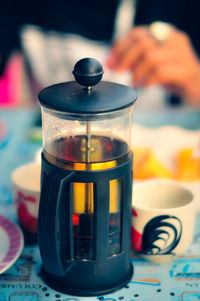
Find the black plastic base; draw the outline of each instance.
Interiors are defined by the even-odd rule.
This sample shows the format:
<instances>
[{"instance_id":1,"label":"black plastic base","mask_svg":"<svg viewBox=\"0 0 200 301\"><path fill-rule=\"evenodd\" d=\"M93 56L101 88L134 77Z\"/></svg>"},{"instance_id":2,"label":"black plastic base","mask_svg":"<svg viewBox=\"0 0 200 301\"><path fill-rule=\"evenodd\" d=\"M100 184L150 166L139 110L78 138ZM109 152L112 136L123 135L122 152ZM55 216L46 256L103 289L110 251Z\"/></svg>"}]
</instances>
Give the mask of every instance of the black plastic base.
<instances>
[{"instance_id":1,"label":"black plastic base","mask_svg":"<svg viewBox=\"0 0 200 301\"><path fill-rule=\"evenodd\" d=\"M96 296L110 293L119 289L126 285L131 279L133 272L133 267L130 261L130 239L131 217L132 185L132 157L121 165L103 170L94 170L89 171L75 170L72 171L55 166L50 163L42 155L42 187L39 212L38 225L38 238L41 256L44 268L43 277L44 281L51 287L61 292L72 295L83 296ZM73 183L93 183L94 189L93 199L94 207L92 233L92 246L90 255L87 259L78 256L74 247L73 204ZM114 245L112 240L109 240L109 224L110 220L109 203L109 182L116 179L120 179L121 185L121 203L120 212L121 217L120 226L120 247L111 254L109 253Z\"/></svg>"},{"instance_id":2,"label":"black plastic base","mask_svg":"<svg viewBox=\"0 0 200 301\"><path fill-rule=\"evenodd\" d=\"M98 296L112 293L122 288L129 283L129 282L132 278L133 274L133 265L131 265L130 273L127 278L128 279L124 279L124 281L120 281L120 283L117 283L111 287L107 288L104 288L96 290L81 289L68 287L61 284L60 281L56 281L56 279L54 278L45 271L43 267L42 266L41 276L44 282L53 289L58 291L58 292L75 296L81 296L85 297L94 296Z\"/></svg>"}]
</instances>

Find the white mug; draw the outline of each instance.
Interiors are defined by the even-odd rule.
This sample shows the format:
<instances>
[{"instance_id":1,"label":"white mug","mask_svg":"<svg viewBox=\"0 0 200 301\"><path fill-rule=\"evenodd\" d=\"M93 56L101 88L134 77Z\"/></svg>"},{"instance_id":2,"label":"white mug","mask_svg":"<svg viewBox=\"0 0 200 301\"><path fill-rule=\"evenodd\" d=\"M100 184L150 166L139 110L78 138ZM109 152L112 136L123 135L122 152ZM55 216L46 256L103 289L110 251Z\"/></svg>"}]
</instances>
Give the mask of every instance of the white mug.
<instances>
[{"instance_id":1,"label":"white mug","mask_svg":"<svg viewBox=\"0 0 200 301\"><path fill-rule=\"evenodd\" d=\"M164 262L172 259L177 255L183 253L189 246L193 238L196 210L196 199L194 194L191 189L187 188L175 181L164 179L155 179L136 183L133 187L132 216L131 241L133 250L143 257L158 262Z\"/></svg>"},{"instance_id":2,"label":"white mug","mask_svg":"<svg viewBox=\"0 0 200 301\"><path fill-rule=\"evenodd\" d=\"M17 217L20 224L24 229L30 233L35 234L37 233L37 227L38 211L40 195L40 183L41 165L35 162L30 163L26 164L19 167L14 170L11 176L13 187L13 197L16 208Z\"/></svg>"}]
</instances>

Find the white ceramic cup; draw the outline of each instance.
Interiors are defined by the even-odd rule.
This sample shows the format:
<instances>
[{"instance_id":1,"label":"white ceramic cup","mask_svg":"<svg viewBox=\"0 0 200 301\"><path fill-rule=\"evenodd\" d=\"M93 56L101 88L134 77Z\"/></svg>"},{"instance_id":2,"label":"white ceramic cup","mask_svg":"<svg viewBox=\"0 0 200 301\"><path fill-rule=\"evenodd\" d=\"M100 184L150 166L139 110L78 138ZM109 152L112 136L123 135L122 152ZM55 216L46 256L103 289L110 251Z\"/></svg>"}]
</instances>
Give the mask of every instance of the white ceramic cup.
<instances>
[{"instance_id":1,"label":"white ceramic cup","mask_svg":"<svg viewBox=\"0 0 200 301\"><path fill-rule=\"evenodd\" d=\"M191 189L187 188L175 181L160 179L151 180L137 183L133 186L132 217L131 238L132 248L141 256L156 262L164 262L172 259L177 255L183 253L189 246L193 238L196 210L196 204L197 204L195 196Z\"/></svg>"},{"instance_id":2,"label":"white ceramic cup","mask_svg":"<svg viewBox=\"0 0 200 301\"><path fill-rule=\"evenodd\" d=\"M13 187L13 197L16 208L17 213L17 217L22 227L29 232L35 234L37 233L37 225L38 211L40 195L40 183L41 165L35 162L33 162L21 166L14 170L11 176Z\"/></svg>"}]
</instances>

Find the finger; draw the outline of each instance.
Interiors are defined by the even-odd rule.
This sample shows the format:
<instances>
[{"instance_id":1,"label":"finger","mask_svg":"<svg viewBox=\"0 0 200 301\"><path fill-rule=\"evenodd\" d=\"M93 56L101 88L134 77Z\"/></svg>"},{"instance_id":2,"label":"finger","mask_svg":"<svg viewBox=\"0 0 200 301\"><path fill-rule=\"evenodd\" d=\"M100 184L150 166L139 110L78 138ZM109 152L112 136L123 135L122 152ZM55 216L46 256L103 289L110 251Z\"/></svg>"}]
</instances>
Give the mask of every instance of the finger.
<instances>
[{"instance_id":1,"label":"finger","mask_svg":"<svg viewBox=\"0 0 200 301\"><path fill-rule=\"evenodd\" d=\"M135 28L134 28L128 32L128 33L125 37L121 39L117 42L114 44L113 51L116 54L118 54L124 51L126 48L127 41L136 41L143 38L148 35L148 28L145 26L140 26Z\"/></svg>"},{"instance_id":2,"label":"finger","mask_svg":"<svg viewBox=\"0 0 200 301\"><path fill-rule=\"evenodd\" d=\"M132 29L129 33L114 44L108 57L106 63L108 67L113 68L114 68L117 63L119 59L126 50L134 43L139 39L141 39L147 35L148 33L147 27L143 26L139 26L136 28Z\"/></svg>"},{"instance_id":3,"label":"finger","mask_svg":"<svg viewBox=\"0 0 200 301\"><path fill-rule=\"evenodd\" d=\"M169 92L175 95L177 95L181 96L183 93L183 89L180 88L180 87L173 84L163 84L164 88Z\"/></svg>"},{"instance_id":4,"label":"finger","mask_svg":"<svg viewBox=\"0 0 200 301\"><path fill-rule=\"evenodd\" d=\"M134 40L130 46L125 49L123 53L121 53L121 56L119 56L115 66L115 69L118 71L122 71L132 69L147 52L155 48L156 47L158 47L156 42L150 37L148 36L143 37L145 38L135 41L134 43Z\"/></svg>"},{"instance_id":5,"label":"finger","mask_svg":"<svg viewBox=\"0 0 200 301\"><path fill-rule=\"evenodd\" d=\"M111 51L106 61L106 64L108 68L114 69L116 65L117 60L118 62L118 57L123 53L125 48L127 48L130 43L130 39L129 36L124 36L120 41L116 42L111 50Z\"/></svg>"},{"instance_id":6,"label":"finger","mask_svg":"<svg viewBox=\"0 0 200 301\"><path fill-rule=\"evenodd\" d=\"M160 66L148 75L143 82L143 86L148 86L156 84L165 85L182 86L183 77L183 71L179 64L173 64L173 62L170 66L169 64Z\"/></svg>"},{"instance_id":7,"label":"finger","mask_svg":"<svg viewBox=\"0 0 200 301\"><path fill-rule=\"evenodd\" d=\"M170 51L167 46L166 49L160 48L156 48L151 51L146 52L135 67L133 68L134 76L134 81L135 85L141 85L144 80L150 76L150 74L160 66L169 64L169 65L178 63L177 62L177 58L173 51Z\"/></svg>"}]
</instances>

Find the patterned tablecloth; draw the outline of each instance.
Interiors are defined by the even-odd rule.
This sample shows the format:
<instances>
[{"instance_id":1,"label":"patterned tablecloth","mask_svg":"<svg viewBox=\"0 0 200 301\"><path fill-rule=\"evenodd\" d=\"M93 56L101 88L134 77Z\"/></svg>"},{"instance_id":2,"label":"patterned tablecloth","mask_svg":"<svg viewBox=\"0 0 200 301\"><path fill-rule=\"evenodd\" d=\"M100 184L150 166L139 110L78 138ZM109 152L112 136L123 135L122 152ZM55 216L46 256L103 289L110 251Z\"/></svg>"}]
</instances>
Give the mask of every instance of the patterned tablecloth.
<instances>
[{"instance_id":1,"label":"patterned tablecloth","mask_svg":"<svg viewBox=\"0 0 200 301\"><path fill-rule=\"evenodd\" d=\"M51 289L42 281L40 272L41 268L41 261L38 248L37 246L26 246L23 251L20 257L12 267L0 276L0 301L38 301L59 300L66 301L97 300L154 301L158 300L166 301L171 300L192 301L200 300L200 216L198 216L196 222L196 229L193 241L187 252L180 257L169 263L163 264L157 264L138 258L132 258L134 269L134 275L131 281L126 287L112 294L98 297L74 297L62 294ZM34 111L0 111L0 213L14 220L15 220L15 214L13 210L13 204L10 176L13 169L22 164L33 161L36 150L41 147L41 142L34 141L30 139L30 129L34 125L35 117ZM200 111L191 109L187 111L159 112L150 113L142 112L135 113L134 121L143 125L156 126L167 124L172 124L182 126L191 129L200 129Z\"/></svg>"}]
</instances>

